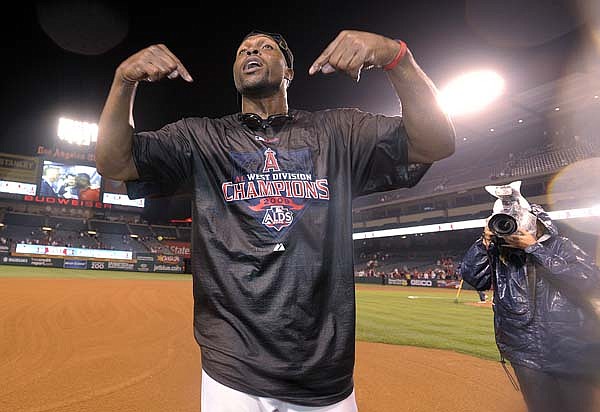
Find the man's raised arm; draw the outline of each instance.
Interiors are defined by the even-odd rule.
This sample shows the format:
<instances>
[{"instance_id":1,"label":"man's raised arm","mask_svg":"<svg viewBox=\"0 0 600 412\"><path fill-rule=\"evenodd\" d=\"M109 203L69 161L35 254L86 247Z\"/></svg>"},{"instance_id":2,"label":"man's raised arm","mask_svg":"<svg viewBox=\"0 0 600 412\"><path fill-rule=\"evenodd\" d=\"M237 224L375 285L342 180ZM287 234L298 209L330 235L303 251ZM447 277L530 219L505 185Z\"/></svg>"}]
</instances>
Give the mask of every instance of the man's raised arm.
<instances>
[{"instance_id":1,"label":"man's raised arm","mask_svg":"<svg viewBox=\"0 0 600 412\"><path fill-rule=\"evenodd\" d=\"M173 79L179 76L189 82L194 81L187 70L176 56L164 45L153 45L136 53L123 62L116 70L112 85L99 121L98 141L96 147L96 163L98 172L104 177L123 181L134 180L139 177L132 157L133 130L134 126L133 115L133 105L137 86L140 81L154 82L166 77Z\"/></svg>"},{"instance_id":2,"label":"man's raised arm","mask_svg":"<svg viewBox=\"0 0 600 412\"><path fill-rule=\"evenodd\" d=\"M341 71L358 81L362 70L374 67L387 67L388 76L401 102L404 125L409 138L408 145L408 157L410 162L419 163L431 163L449 156L455 152L455 131L451 121L438 104L436 87L426 74L421 70L408 49L402 51L404 56L400 53L402 45L396 41L374 33L347 30L341 32L328 46L315 61L309 70L311 75L320 71L325 74Z\"/></svg>"}]
</instances>

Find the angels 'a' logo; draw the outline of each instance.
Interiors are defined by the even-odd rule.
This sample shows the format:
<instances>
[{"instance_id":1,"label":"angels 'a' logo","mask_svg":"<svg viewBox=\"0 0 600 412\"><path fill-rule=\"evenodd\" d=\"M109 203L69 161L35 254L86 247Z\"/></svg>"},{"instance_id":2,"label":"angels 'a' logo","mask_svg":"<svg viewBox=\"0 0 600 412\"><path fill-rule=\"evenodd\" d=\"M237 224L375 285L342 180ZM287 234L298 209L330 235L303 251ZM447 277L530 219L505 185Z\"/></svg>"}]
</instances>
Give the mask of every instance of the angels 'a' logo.
<instances>
[{"instance_id":1,"label":"angels 'a' logo","mask_svg":"<svg viewBox=\"0 0 600 412\"><path fill-rule=\"evenodd\" d=\"M263 168L263 173L273 172L277 172L280 171L280 168L277 160L275 156L276 154L272 149L268 148L264 153L265 157L264 167Z\"/></svg>"},{"instance_id":2,"label":"angels 'a' logo","mask_svg":"<svg viewBox=\"0 0 600 412\"><path fill-rule=\"evenodd\" d=\"M279 231L283 228L287 227L291 225L293 221L293 214L290 210L283 206L272 206L266 210L262 222L266 226L272 228Z\"/></svg>"}]
</instances>

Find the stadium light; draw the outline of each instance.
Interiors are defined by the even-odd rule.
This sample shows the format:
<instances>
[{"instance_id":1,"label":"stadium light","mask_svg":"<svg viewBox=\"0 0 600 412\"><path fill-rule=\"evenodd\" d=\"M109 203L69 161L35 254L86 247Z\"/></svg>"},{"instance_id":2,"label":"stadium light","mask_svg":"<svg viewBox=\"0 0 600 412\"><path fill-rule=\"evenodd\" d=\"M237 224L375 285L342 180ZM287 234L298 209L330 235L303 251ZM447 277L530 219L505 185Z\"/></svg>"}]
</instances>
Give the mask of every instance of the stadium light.
<instances>
[{"instance_id":1,"label":"stadium light","mask_svg":"<svg viewBox=\"0 0 600 412\"><path fill-rule=\"evenodd\" d=\"M57 135L59 139L68 143L83 146L89 146L97 141L98 128L98 124L77 121L61 117L59 118Z\"/></svg>"},{"instance_id":2,"label":"stadium light","mask_svg":"<svg viewBox=\"0 0 600 412\"><path fill-rule=\"evenodd\" d=\"M130 234L130 237L134 239L137 239L139 236L136 234Z\"/></svg>"},{"instance_id":3,"label":"stadium light","mask_svg":"<svg viewBox=\"0 0 600 412\"><path fill-rule=\"evenodd\" d=\"M92 230L88 230L87 233L89 235L96 235L97 233L97 232Z\"/></svg>"},{"instance_id":4,"label":"stadium light","mask_svg":"<svg viewBox=\"0 0 600 412\"><path fill-rule=\"evenodd\" d=\"M460 115L477 112L482 109L500 96L504 90L504 80L496 71L486 70L468 72L460 76L453 80L440 90L438 101L446 113L453 115Z\"/></svg>"}]
</instances>

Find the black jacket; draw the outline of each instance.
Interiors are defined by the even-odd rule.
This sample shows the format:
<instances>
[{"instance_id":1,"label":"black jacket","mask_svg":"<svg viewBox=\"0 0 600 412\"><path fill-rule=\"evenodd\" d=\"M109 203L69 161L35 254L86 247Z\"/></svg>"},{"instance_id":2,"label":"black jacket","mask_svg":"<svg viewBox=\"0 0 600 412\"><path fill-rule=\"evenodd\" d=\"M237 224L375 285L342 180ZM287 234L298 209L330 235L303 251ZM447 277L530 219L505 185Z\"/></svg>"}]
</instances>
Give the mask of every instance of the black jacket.
<instances>
[{"instance_id":1,"label":"black jacket","mask_svg":"<svg viewBox=\"0 0 600 412\"><path fill-rule=\"evenodd\" d=\"M600 320L597 302L600 297L600 271L589 256L569 239L559 236L556 228L547 214L539 206L532 211L544 225L550 237L529 247L524 251L491 244L487 252L480 238L474 243L463 258L462 267L462 278L478 290L494 289L494 315L496 342L502 356L512 363L551 373L577 375L598 379L600 375Z\"/></svg>"}]
</instances>

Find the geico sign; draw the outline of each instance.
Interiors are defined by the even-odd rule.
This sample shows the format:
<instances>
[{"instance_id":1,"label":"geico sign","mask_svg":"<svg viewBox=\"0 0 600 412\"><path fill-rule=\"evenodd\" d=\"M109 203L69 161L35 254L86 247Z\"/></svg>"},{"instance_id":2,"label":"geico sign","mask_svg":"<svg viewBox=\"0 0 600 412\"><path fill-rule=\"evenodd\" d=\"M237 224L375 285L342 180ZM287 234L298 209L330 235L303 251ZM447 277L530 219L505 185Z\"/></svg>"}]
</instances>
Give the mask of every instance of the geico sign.
<instances>
[{"instance_id":1,"label":"geico sign","mask_svg":"<svg viewBox=\"0 0 600 412\"><path fill-rule=\"evenodd\" d=\"M180 260L180 257L176 255L157 255L156 258L158 262L168 264L179 264Z\"/></svg>"},{"instance_id":2,"label":"geico sign","mask_svg":"<svg viewBox=\"0 0 600 412\"><path fill-rule=\"evenodd\" d=\"M425 280L415 279L411 279L410 282L411 286L432 286L433 284L431 280Z\"/></svg>"}]
</instances>

